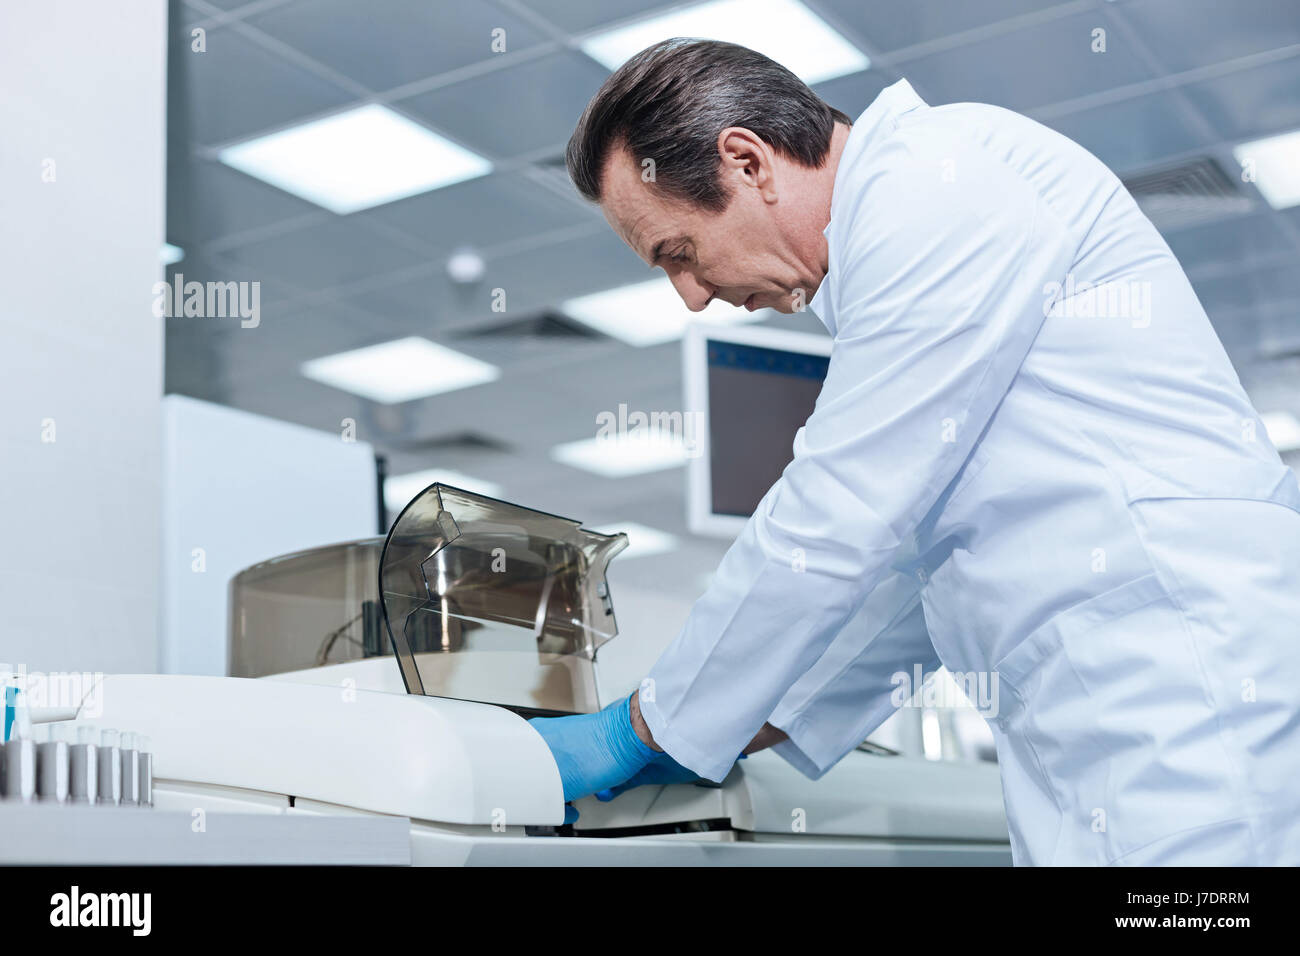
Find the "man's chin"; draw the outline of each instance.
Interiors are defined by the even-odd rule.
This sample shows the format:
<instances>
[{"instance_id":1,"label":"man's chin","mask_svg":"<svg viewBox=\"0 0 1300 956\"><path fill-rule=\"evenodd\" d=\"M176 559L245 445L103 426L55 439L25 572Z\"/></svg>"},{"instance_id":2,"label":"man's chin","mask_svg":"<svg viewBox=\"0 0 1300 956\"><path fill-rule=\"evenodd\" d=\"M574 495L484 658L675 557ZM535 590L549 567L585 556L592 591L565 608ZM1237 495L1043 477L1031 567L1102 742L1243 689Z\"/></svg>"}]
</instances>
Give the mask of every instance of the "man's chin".
<instances>
[{"instance_id":1,"label":"man's chin","mask_svg":"<svg viewBox=\"0 0 1300 956\"><path fill-rule=\"evenodd\" d=\"M795 292L783 292L777 293L763 292L753 294L741 303L741 307L750 312L756 312L769 309L785 315L793 314L801 310L799 303L806 307L806 298Z\"/></svg>"}]
</instances>

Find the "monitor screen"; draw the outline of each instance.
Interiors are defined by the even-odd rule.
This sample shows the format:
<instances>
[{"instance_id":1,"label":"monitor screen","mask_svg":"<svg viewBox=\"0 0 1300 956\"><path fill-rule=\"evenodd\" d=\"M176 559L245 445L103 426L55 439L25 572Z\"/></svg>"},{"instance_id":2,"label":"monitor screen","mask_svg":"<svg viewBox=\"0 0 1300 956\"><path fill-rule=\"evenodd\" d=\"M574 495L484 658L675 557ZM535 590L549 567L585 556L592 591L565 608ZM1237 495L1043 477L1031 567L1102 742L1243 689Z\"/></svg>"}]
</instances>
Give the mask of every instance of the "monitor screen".
<instances>
[{"instance_id":1,"label":"monitor screen","mask_svg":"<svg viewBox=\"0 0 1300 956\"><path fill-rule=\"evenodd\" d=\"M830 338L758 328L731 329L707 333L686 347L696 353L687 357L688 405L703 415L703 439L698 450L699 459L690 463L693 501L690 514L693 531L736 532L792 459L794 436L813 410L829 365Z\"/></svg>"},{"instance_id":2,"label":"monitor screen","mask_svg":"<svg viewBox=\"0 0 1300 956\"><path fill-rule=\"evenodd\" d=\"M812 412L828 367L829 358L770 348L715 341L708 345L711 491L715 514L749 516L792 458L792 444L795 434Z\"/></svg>"}]
</instances>

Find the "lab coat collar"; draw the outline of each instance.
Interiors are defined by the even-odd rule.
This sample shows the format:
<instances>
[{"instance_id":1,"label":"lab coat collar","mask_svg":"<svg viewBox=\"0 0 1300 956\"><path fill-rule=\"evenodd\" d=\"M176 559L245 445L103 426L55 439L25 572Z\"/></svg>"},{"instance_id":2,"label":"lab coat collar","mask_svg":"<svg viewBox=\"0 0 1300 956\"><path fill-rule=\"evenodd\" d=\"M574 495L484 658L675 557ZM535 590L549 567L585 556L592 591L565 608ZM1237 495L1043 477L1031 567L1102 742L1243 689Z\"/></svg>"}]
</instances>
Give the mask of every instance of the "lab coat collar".
<instances>
[{"instance_id":1,"label":"lab coat collar","mask_svg":"<svg viewBox=\"0 0 1300 956\"><path fill-rule=\"evenodd\" d=\"M830 229L843 202L853 201L846 195L847 189L844 185L848 170L878 141L892 132L899 117L912 110L927 105L915 92L906 79L901 79L880 92L868 108L855 120L838 165L833 188L831 211L831 221L823 231L829 242ZM836 322L829 310L829 297L826 291L831 282L829 274L821 283L809 306L819 318L832 336L836 335Z\"/></svg>"}]
</instances>

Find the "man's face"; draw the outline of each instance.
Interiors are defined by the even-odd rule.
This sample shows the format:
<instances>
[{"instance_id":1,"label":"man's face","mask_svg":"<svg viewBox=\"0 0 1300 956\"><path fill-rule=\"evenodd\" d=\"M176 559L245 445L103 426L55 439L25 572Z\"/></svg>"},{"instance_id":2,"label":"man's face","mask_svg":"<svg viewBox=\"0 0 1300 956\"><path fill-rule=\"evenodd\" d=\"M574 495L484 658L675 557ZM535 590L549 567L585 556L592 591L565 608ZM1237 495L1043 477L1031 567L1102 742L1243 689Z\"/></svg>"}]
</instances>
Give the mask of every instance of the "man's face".
<instances>
[{"instance_id":1,"label":"man's face","mask_svg":"<svg viewBox=\"0 0 1300 956\"><path fill-rule=\"evenodd\" d=\"M602 185L601 210L617 234L650 266L663 268L688 308L699 312L714 298L753 310L766 307L789 313L806 306L824 275L824 241L819 230L811 243L797 208L799 178L760 141L743 131L745 135L730 140L720 137L722 187L730 194L725 210L716 212L664 196L653 182L643 182L640 163L623 150L615 150L606 165Z\"/></svg>"}]
</instances>

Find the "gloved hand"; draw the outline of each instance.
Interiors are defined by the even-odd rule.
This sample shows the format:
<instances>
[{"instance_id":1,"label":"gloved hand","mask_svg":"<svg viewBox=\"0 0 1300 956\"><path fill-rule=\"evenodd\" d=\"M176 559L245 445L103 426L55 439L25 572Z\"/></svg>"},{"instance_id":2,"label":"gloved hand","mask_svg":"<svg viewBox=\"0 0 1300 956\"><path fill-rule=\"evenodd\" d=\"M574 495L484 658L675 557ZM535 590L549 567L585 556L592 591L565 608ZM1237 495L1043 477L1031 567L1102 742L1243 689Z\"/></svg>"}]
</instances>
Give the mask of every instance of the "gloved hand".
<instances>
[{"instance_id":1,"label":"gloved hand","mask_svg":"<svg viewBox=\"0 0 1300 956\"><path fill-rule=\"evenodd\" d=\"M699 782L705 779L677 762L666 752L658 752L655 757L639 772L631 779L614 787L599 791L595 795L601 802L608 802L627 790L644 785L667 785ZM745 760L748 755L741 753L737 760Z\"/></svg>"},{"instance_id":2,"label":"gloved hand","mask_svg":"<svg viewBox=\"0 0 1300 956\"><path fill-rule=\"evenodd\" d=\"M681 765L666 752L659 752L634 776L625 782L614 787L598 791L595 795L600 801L610 801L626 790L643 785L662 785L694 782L701 779L696 773Z\"/></svg>"},{"instance_id":3,"label":"gloved hand","mask_svg":"<svg viewBox=\"0 0 1300 956\"><path fill-rule=\"evenodd\" d=\"M621 784L638 774L659 753L642 742L631 725L630 695L597 713L551 718L534 718L528 722L541 734L550 749L560 772L566 802Z\"/></svg>"}]
</instances>

